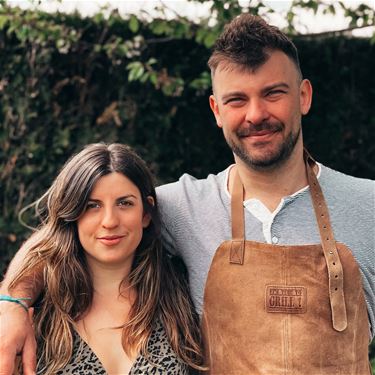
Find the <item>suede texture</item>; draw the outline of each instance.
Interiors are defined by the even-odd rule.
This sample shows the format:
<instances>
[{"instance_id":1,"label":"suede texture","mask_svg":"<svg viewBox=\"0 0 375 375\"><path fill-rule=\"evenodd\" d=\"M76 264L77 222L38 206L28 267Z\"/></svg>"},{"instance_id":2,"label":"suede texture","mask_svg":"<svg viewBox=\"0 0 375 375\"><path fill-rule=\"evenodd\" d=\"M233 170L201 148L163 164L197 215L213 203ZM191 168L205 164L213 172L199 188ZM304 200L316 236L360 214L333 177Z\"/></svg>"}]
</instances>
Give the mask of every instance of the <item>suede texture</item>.
<instances>
[{"instance_id":1,"label":"suede texture","mask_svg":"<svg viewBox=\"0 0 375 375\"><path fill-rule=\"evenodd\" d=\"M206 356L210 375L371 375L368 357L369 323L359 267L350 250L344 245L335 241L325 200L317 179L313 171L314 162L305 150L306 170L315 214L322 242L315 245L281 246L244 240L243 190L239 175L235 173L231 202L232 208L232 240L222 243L216 252L209 271L205 288L202 327Z\"/></svg>"},{"instance_id":2,"label":"suede texture","mask_svg":"<svg viewBox=\"0 0 375 375\"><path fill-rule=\"evenodd\" d=\"M366 375L370 374L368 358L369 326L359 270L350 250L342 244L336 244L344 272L344 292L346 305L347 325L346 329L340 332L333 328L328 285L328 275L325 257L321 245L301 246L278 246L246 241L243 265L229 263L231 240L222 244L215 254L209 273L205 290L204 311L202 319L206 352L211 375L226 375L233 374L250 375L254 374L275 375ZM267 286L285 286L306 288L305 312L288 313L284 312L267 312ZM298 300L292 301L287 299L279 303L289 305L298 304Z\"/></svg>"}]
</instances>

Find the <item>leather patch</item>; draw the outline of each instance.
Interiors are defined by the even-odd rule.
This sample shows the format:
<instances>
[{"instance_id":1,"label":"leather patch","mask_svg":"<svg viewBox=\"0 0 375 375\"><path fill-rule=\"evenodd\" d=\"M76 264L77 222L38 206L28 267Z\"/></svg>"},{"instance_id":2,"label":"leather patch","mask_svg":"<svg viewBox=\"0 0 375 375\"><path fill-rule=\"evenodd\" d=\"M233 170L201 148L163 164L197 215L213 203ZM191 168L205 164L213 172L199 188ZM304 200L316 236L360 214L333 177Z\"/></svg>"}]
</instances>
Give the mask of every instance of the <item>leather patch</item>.
<instances>
[{"instance_id":1,"label":"leather patch","mask_svg":"<svg viewBox=\"0 0 375 375\"><path fill-rule=\"evenodd\" d=\"M306 313L307 309L307 291L305 287L297 286L273 285L267 285L265 293L265 303L266 311L272 313L286 313L291 314Z\"/></svg>"},{"instance_id":2,"label":"leather patch","mask_svg":"<svg viewBox=\"0 0 375 375\"><path fill-rule=\"evenodd\" d=\"M244 261L244 240L232 240L231 242L230 255L230 263L232 264L236 264L243 265Z\"/></svg>"}]
</instances>

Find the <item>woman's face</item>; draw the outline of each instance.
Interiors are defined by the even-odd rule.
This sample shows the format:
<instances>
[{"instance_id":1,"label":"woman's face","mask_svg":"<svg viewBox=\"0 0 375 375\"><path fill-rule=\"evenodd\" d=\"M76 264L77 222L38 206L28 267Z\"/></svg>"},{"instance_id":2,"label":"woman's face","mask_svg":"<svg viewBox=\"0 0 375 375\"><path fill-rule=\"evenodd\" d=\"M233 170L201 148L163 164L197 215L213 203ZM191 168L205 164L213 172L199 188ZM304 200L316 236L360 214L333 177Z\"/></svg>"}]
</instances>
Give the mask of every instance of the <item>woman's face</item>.
<instances>
[{"instance_id":1,"label":"woman's face","mask_svg":"<svg viewBox=\"0 0 375 375\"><path fill-rule=\"evenodd\" d=\"M129 179L120 173L114 172L100 178L95 184L90 196L85 211L77 221L78 229L79 239L85 252L88 263L92 265L97 264L118 267L131 267L135 252L142 238L143 229L149 225L150 221L150 215L144 213L140 190Z\"/></svg>"}]
</instances>

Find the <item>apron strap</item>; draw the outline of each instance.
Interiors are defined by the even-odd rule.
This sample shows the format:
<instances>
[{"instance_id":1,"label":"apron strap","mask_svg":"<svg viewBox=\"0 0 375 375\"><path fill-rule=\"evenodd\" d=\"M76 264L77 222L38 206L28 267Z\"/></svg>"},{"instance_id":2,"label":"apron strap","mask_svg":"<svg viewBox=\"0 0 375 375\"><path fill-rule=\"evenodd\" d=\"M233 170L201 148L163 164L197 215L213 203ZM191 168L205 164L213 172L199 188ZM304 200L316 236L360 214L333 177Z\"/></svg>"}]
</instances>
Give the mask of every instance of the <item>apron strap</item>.
<instances>
[{"instance_id":1,"label":"apron strap","mask_svg":"<svg viewBox=\"0 0 375 375\"><path fill-rule=\"evenodd\" d=\"M318 225L323 251L327 266L329 283L329 295L331 308L333 328L337 331L342 331L346 329L347 325L347 321L345 300L343 288L343 271L334 236L330 221L328 209L322 191L312 167L316 162L305 149L304 152L304 157L306 165L306 172L314 209ZM244 189L236 167L234 171L234 176L233 189L231 197L232 237L230 256L230 263L242 265L244 262L245 240L244 227L244 214L243 203Z\"/></svg>"},{"instance_id":2,"label":"apron strap","mask_svg":"<svg viewBox=\"0 0 375 375\"><path fill-rule=\"evenodd\" d=\"M312 198L312 201L319 229L323 251L327 266L329 282L329 293L332 317L333 328L337 331L342 331L346 329L347 325L347 321L345 300L343 286L344 281L343 270L339 255L337 250L336 243L330 221L328 209L319 183L312 167L315 163L314 159L310 156L308 152L304 149L304 156L306 164L307 177Z\"/></svg>"},{"instance_id":3,"label":"apron strap","mask_svg":"<svg viewBox=\"0 0 375 375\"><path fill-rule=\"evenodd\" d=\"M243 203L244 189L238 173L237 168L235 168L234 173L234 177L233 190L231 196L231 207L232 229L232 238L230 254L230 263L242 265L244 261L245 236L244 233L244 214Z\"/></svg>"}]
</instances>

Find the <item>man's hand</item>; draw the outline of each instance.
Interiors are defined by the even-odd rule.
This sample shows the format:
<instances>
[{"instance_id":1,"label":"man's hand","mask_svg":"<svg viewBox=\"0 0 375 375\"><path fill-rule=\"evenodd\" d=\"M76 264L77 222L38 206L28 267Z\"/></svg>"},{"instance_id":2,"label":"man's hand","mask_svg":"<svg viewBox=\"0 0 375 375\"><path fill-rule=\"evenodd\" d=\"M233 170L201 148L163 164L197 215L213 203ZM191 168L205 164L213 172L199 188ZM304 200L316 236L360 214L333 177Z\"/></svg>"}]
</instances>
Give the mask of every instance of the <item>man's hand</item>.
<instances>
[{"instance_id":1,"label":"man's hand","mask_svg":"<svg viewBox=\"0 0 375 375\"><path fill-rule=\"evenodd\" d=\"M0 375L12 375L15 369L16 356L21 355L22 366L24 375L36 375L36 343L34 331L32 327L32 317L33 309L29 309L29 314L20 306L11 302L0 302Z\"/></svg>"}]
</instances>

